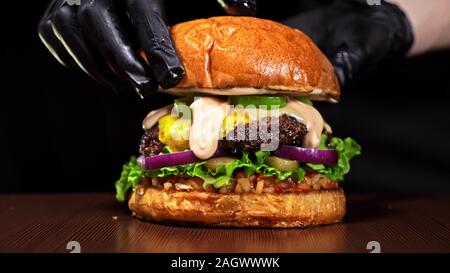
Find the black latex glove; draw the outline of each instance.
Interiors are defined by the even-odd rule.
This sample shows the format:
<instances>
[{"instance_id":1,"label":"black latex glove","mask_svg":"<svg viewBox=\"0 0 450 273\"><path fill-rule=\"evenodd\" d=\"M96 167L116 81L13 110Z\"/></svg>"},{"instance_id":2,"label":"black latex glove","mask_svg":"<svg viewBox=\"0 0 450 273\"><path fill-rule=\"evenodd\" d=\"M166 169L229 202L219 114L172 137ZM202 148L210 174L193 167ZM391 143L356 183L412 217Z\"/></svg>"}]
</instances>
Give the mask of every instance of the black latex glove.
<instances>
[{"instance_id":1,"label":"black latex glove","mask_svg":"<svg viewBox=\"0 0 450 273\"><path fill-rule=\"evenodd\" d=\"M169 88L177 84L184 77L185 72L172 42L165 18L164 4L162 0L53 0L47 9L38 26L39 36L54 57L61 63L69 68L80 69L99 82L113 89L120 89L132 87L143 97L158 87ZM256 7L254 0L229 0L220 2L225 10L249 14L249 10L254 11ZM138 53L140 49L144 50L150 65L145 62Z\"/></svg>"},{"instance_id":2,"label":"black latex glove","mask_svg":"<svg viewBox=\"0 0 450 273\"><path fill-rule=\"evenodd\" d=\"M288 19L283 23L299 29L308 34L330 60L333 64L341 84L341 86L345 86L371 68L374 68L382 62L394 60L403 57L413 44L413 35L411 26L405 14L395 5L383 1L378 5L369 5L375 1L361 0L340 0L334 2L330 5L301 14Z\"/></svg>"}]
</instances>

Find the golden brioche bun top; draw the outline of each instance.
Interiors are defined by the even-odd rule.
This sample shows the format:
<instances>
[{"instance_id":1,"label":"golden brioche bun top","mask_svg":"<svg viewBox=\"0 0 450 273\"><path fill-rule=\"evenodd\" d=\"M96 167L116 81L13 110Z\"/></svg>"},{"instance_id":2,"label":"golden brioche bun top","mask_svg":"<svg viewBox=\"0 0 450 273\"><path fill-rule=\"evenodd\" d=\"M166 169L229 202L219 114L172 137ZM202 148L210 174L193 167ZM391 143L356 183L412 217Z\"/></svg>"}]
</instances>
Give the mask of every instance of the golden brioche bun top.
<instances>
[{"instance_id":1,"label":"golden brioche bun top","mask_svg":"<svg viewBox=\"0 0 450 273\"><path fill-rule=\"evenodd\" d=\"M296 29L268 20L251 17L222 16L190 21L174 25L171 29L171 33L178 52L186 71L186 77L174 88L163 91L184 95L197 92L230 95L239 95L262 94L266 93L307 96L313 99L337 100L340 95L340 88L333 67L329 61L308 36Z\"/></svg>"}]
</instances>

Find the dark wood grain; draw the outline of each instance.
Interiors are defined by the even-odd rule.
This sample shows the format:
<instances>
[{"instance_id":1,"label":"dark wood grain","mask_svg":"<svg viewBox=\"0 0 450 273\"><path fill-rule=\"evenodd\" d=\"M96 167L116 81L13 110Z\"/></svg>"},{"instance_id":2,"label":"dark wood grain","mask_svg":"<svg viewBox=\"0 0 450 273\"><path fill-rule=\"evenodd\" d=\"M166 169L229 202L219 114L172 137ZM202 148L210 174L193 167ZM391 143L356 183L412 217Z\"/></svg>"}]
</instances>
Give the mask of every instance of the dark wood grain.
<instances>
[{"instance_id":1,"label":"dark wood grain","mask_svg":"<svg viewBox=\"0 0 450 273\"><path fill-rule=\"evenodd\" d=\"M178 227L149 223L132 218L126 207L115 202L113 194L107 193L87 193L81 194L22 194L0 195L0 252L67 252L66 243L73 240L81 243L81 252L368 252L365 247L369 241L378 241L381 245L381 252L450 252L450 197L414 198L410 197L348 196L348 213L344 223L340 224L306 229L230 229Z\"/></svg>"}]
</instances>

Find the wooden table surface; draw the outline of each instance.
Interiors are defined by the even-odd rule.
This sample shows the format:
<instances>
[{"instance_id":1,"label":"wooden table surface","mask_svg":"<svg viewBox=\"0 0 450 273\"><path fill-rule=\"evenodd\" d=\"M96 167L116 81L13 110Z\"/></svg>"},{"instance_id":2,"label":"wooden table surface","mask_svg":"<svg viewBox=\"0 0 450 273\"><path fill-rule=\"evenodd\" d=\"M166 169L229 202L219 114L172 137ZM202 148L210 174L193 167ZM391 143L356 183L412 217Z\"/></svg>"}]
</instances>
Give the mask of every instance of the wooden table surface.
<instances>
[{"instance_id":1,"label":"wooden table surface","mask_svg":"<svg viewBox=\"0 0 450 273\"><path fill-rule=\"evenodd\" d=\"M450 252L450 197L392 197L353 195L348 196L348 212L344 223L307 229L239 229L193 228L170 226L149 223L134 219L126 208L115 202L113 193L81 193L77 194L0 194L0 252L70 252L66 248L69 241L80 242L81 252L370 252L366 249L368 241L378 241L382 252Z\"/></svg>"}]
</instances>

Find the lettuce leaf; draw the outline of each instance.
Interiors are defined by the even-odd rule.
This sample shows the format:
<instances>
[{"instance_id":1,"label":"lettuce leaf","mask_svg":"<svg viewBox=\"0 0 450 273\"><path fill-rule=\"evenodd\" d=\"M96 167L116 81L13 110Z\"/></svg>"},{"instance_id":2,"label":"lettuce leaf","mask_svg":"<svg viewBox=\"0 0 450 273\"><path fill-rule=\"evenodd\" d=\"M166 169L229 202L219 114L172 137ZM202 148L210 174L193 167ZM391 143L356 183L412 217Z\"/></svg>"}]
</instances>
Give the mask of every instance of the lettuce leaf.
<instances>
[{"instance_id":1,"label":"lettuce leaf","mask_svg":"<svg viewBox=\"0 0 450 273\"><path fill-rule=\"evenodd\" d=\"M134 188L140 181L144 175L144 173L141 169L137 163L136 157L131 157L130 161L127 164L123 165L123 167L120 178L115 184L116 194L116 199L120 202L125 201L127 192L132 188Z\"/></svg>"},{"instance_id":2,"label":"lettuce leaf","mask_svg":"<svg viewBox=\"0 0 450 273\"><path fill-rule=\"evenodd\" d=\"M266 176L275 176L280 181L292 176L302 182L305 172L302 166L297 171L291 172L281 171L264 164L264 160L271 153L262 151L255 153L256 160L251 160L249 152L243 152L241 158L236 160L229 164L220 166L215 171L205 168L206 161L174 167L166 167L156 170L142 171L138 165L135 157L132 157L129 163L124 165L120 179L115 183L116 191L116 199L122 203L126 198L126 193L131 189L133 189L144 176L151 177L158 177L162 178L177 175L184 175L201 178L205 183L213 186L217 189L231 184L231 178L236 169L242 169L247 176L257 173L261 173Z\"/></svg>"},{"instance_id":3,"label":"lettuce leaf","mask_svg":"<svg viewBox=\"0 0 450 273\"><path fill-rule=\"evenodd\" d=\"M344 176L350 171L350 160L356 156L361 154L361 146L353 139L349 137L343 139L335 137L331 137L328 141L327 135L322 135L321 138L320 149L336 149L338 153L338 163L334 165L328 165L313 163L306 163L306 166L310 168L314 172L321 174L333 180L342 181L344 180Z\"/></svg>"},{"instance_id":4,"label":"lettuce leaf","mask_svg":"<svg viewBox=\"0 0 450 273\"><path fill-rule=\"evenodd\" d=\"M254 164L249 158L249 154L246 152L244 152L241 158L236 160L229 164L221 166L214 171L210 170L205 167L206 161L196 163L173 167L166 167L156 170L146 171L145 174L146 176L155 177L166 177L174 175L185 175L193 177L198 177L202 179L206 184L210 184L217 188L229 185L231 182L231 178L235 170L239 168L243 168L246 174L249 175L253 174L255 172L255 168Z\"/></svg>"},{"instance_id":5,"label":"lettuce leaf","mask_svg":"<svg viewBox=\"0 0 450 273\"><path fill-rule=\"evenodd\" d=\"M305 173L303 166L300 166L297 170L293 171L282 171L275 168L269 166L264 163L265 159L270 155L270 152L266 151L259 151L254 153L257 161L256 173L261 173L265 176L274 176L279 180L284 180L290 177L294 177L295 179L299 181L303 181L303 180Z\"/></svg>"},{"instance_id":6,"label":"lettuce leaf","mask_svg":"<svg viewBox=\"0 0 450 273\"><path fill-rule=\"evenodd\" d=\"M313 102L309 99L305 97L301 96L298 96L297 99L304 103L308 105L313 106Z\"/></svg>"},{"instance_id":7,"label":"lettuce leaf","mask_svg":"<svg viewBox=\"0 0 450 273\"><path fill-rule=\"evenodd\" d=\"M116 191L116 199L121 202L125 201L127 192L135 187L144 176L151 177L158 177L162 178L177 175L184 175L201 178L205 184L213 185L217 189L231 184L231 177L236 169L242 169L248 177L256 172L267 176L275 176L279 181L292 177L296 180L301 182L304 178L306 170L321 174L334 180L342 181L350 169L350 160L361 153L361 148L359 144L351 138L342 139L335 137L329 138L325 135L321 136L320 149L336 149L338 153L338 163L334 165L329 165L309 163L301 164L297 170L288 172L279 170L264 163L266 158L271 154L267 151L259 151L251 154L247 152L243 152L241 158L236 160L229 164L221 166L214 171L205 167L206 161L174 167L165 167L157 170L143 171L138 165L135 157L131 158L129 163L124 164L120 179L115 183ZM165 149L163 153L171 152L170 149Z\"/></svg>"}]
</instances>

